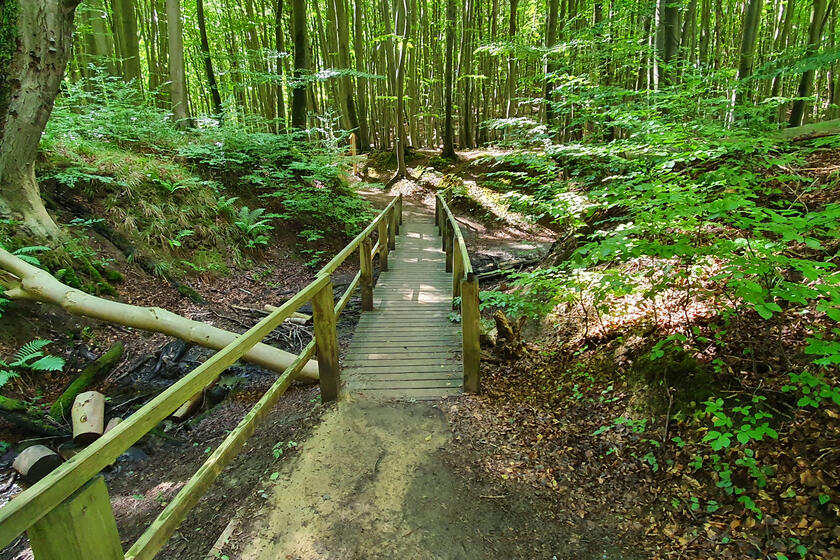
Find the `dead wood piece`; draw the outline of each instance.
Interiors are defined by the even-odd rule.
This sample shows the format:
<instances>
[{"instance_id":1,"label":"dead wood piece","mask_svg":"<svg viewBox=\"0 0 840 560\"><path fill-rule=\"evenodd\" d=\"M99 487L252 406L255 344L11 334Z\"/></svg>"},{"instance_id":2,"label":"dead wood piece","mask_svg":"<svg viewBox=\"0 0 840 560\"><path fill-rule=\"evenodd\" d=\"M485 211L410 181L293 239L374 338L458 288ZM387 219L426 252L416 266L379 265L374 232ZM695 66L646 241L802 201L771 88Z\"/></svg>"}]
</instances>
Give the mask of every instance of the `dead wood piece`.
<instances>
[{"instance_id":1,"label":"dead wood piece","mask_svg":"<svg viewBox=\"0 0 840 560\"><path fill-rule=\"evenodd\" d=\"M305 325L311 322L312 316L297 312L295 312L290 317L285 320L285 322L290 323ZM264 306L265 311L269 313L274 312L277 308L276 306L268 304Z\"/></svg>"},{"instance_id":2,"label":"dead wood piece","mask_svg":"<svg viewBox=\"0 0 840 560\"><path fill-rule=\"evenodd\" d=\"M25 484L32 484L45 477L62 463L61 457L55 452L43 445L33 445L22 451L13 462L13 468L24 477Z\"/></svg>"},{"instance_id":3,"label":"dead wood piece","mask_svg":"<svg viewBox=\"0 0 840 560\"><path fill-rule=\"evenodd\" d=\"M70 409L77 395L95 383L111 370L121 358L124 350L123 342L116 342L105 353L82 370L78 377L73 381L59 398L55 401L50 409L50 416L57 421L62 421L65 415Z\"/></svg>"},{"instance_id":4,"label":"dead wood piece","mask_svg":"<svg viewBox=\"0 0 840 560\"><path fill-rule=\"evenodd\" d=\"M105 396L96 391L88 391L77 396L73 405L71 413L73 424L73 441L78 445L88 445L100 437L104 430L104 416Z\"/></svg>"},{"instance_id":5,"label":"dead wood piece","mask_svg":"<svg viewBox=\"0 0 840 560\"><path fill-rule=\"evenodd\" d=\"M23 261L16 256L0 248L0 268L8 274L0 274L0 285L5 291L4 295L7 299L37 301L58 305L70 313L141 329L161 333L217 350L221 349L237 339L239 335L202 323L185 318L161 308L134 306L94 296L63 284L47 272ZM259 342L243 356L245 360L281 373L295 360L297 356ZM318 362L310 361L301 371L299 377L305 380L313 381L318 379Z\"/></svg>"},{"instance_id":6,"label":"dead wood piece","mask_svg":"<svg viewBox=\"0 0 840 560\"><path fill-rule=\"evenodd\" d=\"M496 353L501 357L508 359L515 359L521 356L524 350L524 345L521 339L521 330L525 321L524 316L513 324L504 312L497 309L493 316L496 326L496 330L498 334L498 338L496 346Z\"/></svg>"}]
</instances>

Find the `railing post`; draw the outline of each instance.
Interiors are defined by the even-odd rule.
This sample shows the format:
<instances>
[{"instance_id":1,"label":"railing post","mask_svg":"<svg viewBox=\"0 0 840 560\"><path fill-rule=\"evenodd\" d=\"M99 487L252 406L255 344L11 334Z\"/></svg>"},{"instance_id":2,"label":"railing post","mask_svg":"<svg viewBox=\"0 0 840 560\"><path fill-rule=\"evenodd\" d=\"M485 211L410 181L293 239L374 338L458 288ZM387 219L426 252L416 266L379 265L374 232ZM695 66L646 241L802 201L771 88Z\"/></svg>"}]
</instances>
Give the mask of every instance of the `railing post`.
<instances>
[{"instance_id":1,"label":"railing post","mask_svg":"<svg viewBox=\"0 0 840 560\"><path fill-rule=\"evenodd\" d=\"M373 276L372 253L372 243L369 237L366 237L360 245L360 271L361 269L360 281L362 301L362 311L373 311Z\"/></svg>"},{"instance_id":2,"label":"railing post","mask_svg":"<svg viewBox=\"0 0 840 560\"><path fill-rule=\"evenodd\" d=\"M388 242L389 250L394 250L396 247L395 243L395 239L396 232L398 228L396 216L396 212L393 206L388 214Z\"/></svg>"},{"instance_id":3,"label":"railing post","mask_svg":"<svg viewBox=\"0 0 840 560\"><path fill-rule=\"evenodd\" d=\"M441 223L440 227L441 243L441 250L446 251L447 243L447 239L449 226L449 222L445 212L441 207Z\"/></svg>"},{"instance_id":4,"label":"railing post","mask_svg":"<svg viewBox=\"0 0 840 560\"><path fill-rule=\"evenodd\" d=\"M379 247L380 265L381 272L385 272L388 271L388 251L389 253L388 244L389 242L388 237L388 227L387 216L383 216L378 225L379 242L378 240Z\"/></svg>"},{"instance_id":5,"label":"railing post","mask_svg":"<svg viewBox=\"0 0 840 560\"><path fill-rule=\"evenodd\" d=\"M29 528L27 532L36 560L88 560L94 558L98 560L123 560L124 554L104 479L101 475L95 477Z\"/></svg>"},{"instance_id":6,"label":"railing post","mask_svg":"<svg viewBox=\"0 0 840 560\"><path fill-rule=\"evenodd\" d=\"M319 370L319 378L322 402L329 402L337 399L340 385L340 368L338 356L338 347L334 306L333 286L331 280L312 298L314 332Z\"/></svg>"},{"instance_id":7,"label":"railing post","mask_svg":"<svg viewBox=\"0 0 840 560\"><path fill-rule=\"evenodd\" d=\"M435 225L437 226L439 235L442 235L440 215L441 213L440 205L440 201L439 197L435 194Z\"/></svg>"},{"instance_id":8,"label":"railing post","mask_svg":"<svg viewBox=\"0 0 840 560\"><path fill-rule=\"evenodd\" d=\"M444 249L446 254L445 259L445 272L453 272L453 255L454 251L453 242L453 233L451 225L448 225L445 233L444 242Z\"/></svg>"},{"instance_id":9,"label":"railing post","mask_svg":"<svg viewBox=\"0 0 840 560\"><path fill-rule=\"evenodd\" d=\"M448 270L452 270L452 297L455 298L461 295L461 281L464 276L464 269L460 243L458 241L457 237L452 235L450 245L453 251L447 251L447 258Z\"/></svg>"},{"instance_id":10,"label":"railing post","mask_svg":"<svg viewBox=\"0 0 840 560\"><path fill-rule=\"evenodd\" d=\"M471 272L461 282L461 316L463 348L464 384L465 393L478 393L480 389L480 322L479 287L477 277Z\"/></svg>"},{"instance_id":11,"label":"railing post","mask_svg":"<svg viewBox=\"0 0 840 560\"><path fill-rule=\"evenodd\" d=\"M403 223L403 197L402 193L399 194L398 205L398 225L402 225ZM399 228L397 231L398 235L399 233Z\"/></svg>"}]
</instances>

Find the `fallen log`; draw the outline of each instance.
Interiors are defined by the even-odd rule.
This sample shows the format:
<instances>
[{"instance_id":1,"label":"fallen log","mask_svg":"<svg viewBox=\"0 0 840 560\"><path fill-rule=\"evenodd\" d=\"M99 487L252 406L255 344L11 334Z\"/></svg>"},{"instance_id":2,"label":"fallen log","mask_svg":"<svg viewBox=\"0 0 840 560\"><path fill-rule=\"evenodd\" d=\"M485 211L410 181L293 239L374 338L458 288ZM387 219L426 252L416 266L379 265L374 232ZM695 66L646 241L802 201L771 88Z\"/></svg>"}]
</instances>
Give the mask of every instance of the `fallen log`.
<instances>
[{"instance_id":1,"label":"fallen log","mask_svg":"<svg viewBox=\"0 0 840 560\"><path fill-rule=\"evenodd\" d=\"M64 392L53 404L50 409L50 416L57 421L63 421L66 412L70 410L77 395L95 383L113 368L122 356L124 346L122 342L117 342L105 353L82 370L78 377L72 382Z\"/></svg>"},{"instance_id":2,"label":"fallen log","mask_svg":"<svg viewBox=\"0 0 840 560\"><path fill-rule=\"evenodd\" d=\"M5 290L4 297L11 300L28 300L58 305L70 313L130 327L161 333L216 350L220 350L235 340L239 335L207 324L185 318L161 308L136 306L108 300L91 295L63 284L47 272L23 261L0 247L0 286ZM295 360L296 356L265 344L259 343L243 356L244 360L277 372L282 372ZM315 382L319 378L317 361L311 359L302 369L297 378Z\"/></svg>"}]
</instances>

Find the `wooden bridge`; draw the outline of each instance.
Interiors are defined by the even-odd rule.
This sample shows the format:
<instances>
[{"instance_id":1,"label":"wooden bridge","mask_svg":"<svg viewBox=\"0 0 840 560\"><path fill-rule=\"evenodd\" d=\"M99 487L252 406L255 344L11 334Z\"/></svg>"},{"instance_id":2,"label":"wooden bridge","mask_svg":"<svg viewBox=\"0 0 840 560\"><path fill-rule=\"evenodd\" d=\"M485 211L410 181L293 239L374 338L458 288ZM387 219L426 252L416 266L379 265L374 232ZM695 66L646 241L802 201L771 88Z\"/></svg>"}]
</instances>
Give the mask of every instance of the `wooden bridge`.
<instances>
[{"instance_id":1,"label":"wooden bridge","mask_svg":"<svg viewBox=\"0 0 840 560\"><path fill-rule=\"evenodd\" d=\"M0 549L27 532L36 560L153 559L228 463L233 459L309 359L317 355L322 401L334 401L343 392L376 398L431 399L479 390L479 308L478 285L460 229L444 199L437 195L435 215L411 212L404 216L402 196L393 198L371 224L321 269L313 281L275 311L64 464L0 509ZM312 301L315 337L211 455L128 551L123 551L104 480L98 473L112 464L127 449L213 381L302 306ZM361 292L363 312L342 368L335 322L358 288ZM357 250L361 269L336 303L333 290L332 274ZM451 321L449 316L460 309L460 324ZM380 272L374 287L377 263Z\"/></svg>"}]
</instances>

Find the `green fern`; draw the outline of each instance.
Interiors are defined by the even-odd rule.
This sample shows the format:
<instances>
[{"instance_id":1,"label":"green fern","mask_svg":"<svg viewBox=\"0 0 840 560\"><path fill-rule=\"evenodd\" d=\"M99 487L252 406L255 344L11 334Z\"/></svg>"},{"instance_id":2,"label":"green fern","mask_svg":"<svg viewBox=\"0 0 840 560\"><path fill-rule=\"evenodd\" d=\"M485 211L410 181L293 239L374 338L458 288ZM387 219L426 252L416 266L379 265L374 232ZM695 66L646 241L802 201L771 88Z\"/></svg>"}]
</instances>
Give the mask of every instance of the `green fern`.
<instances>
[{"instance_id":1,"label":"green fern","mask_svg":"<svg viewBox=\"0 0 840 560\"><path fill-rule=\"evenodd\" d=\"M38 372L47 371L61 371L65 364L65 360L59 357L46 354L42 350L52 342L44 339L36 339L22 346L15 354L10 363L0 359L0 387L4 386L12 379L20 376L21 371L26 370Z\"/></svg>"}]
</instances>

